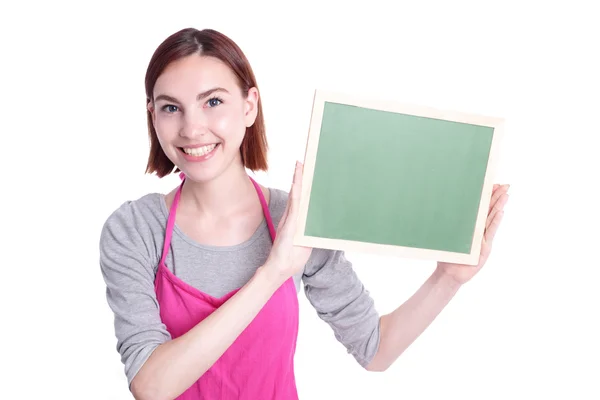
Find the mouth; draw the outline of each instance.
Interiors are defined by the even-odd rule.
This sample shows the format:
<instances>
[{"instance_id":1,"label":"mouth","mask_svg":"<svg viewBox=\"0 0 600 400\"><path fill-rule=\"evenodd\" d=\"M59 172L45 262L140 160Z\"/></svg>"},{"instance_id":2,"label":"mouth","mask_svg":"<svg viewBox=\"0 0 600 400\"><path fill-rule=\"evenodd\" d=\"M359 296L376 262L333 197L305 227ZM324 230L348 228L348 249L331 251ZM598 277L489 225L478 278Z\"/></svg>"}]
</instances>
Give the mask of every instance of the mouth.
<instances>
[{"instance_id":1,"label":"mouth","mask_svg":"<svg viewBox=\"0 0 600 400\"><path fill-rule=\"evenodd\" d=\"M189 156L196 157L201 157L206 155L214 151L220 144L221 143L214 143L216 144L212 144L199 147L179 147L179 150L183 152L185 154Z\"/></svg>"}]
</instances>

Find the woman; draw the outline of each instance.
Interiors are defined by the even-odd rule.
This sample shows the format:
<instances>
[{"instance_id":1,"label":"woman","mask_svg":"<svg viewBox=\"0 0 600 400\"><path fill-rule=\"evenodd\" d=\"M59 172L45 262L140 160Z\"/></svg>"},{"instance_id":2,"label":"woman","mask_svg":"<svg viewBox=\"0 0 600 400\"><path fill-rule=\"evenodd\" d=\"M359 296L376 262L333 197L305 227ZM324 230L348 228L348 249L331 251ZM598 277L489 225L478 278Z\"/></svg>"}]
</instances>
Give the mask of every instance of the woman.
<instances>
[{"instance_id":1,"label":"woman","mask_svg":"<svg viewBox=\"0 0 600 400\"><path fill-rule=\"evenodd\" d=\"M368 371L384 371L424 330L458 290L485 263L507 199L507 186L495 186L479 267L439 263L429 280L403 305L389 315L379 316L371 299L342 252L292 246L292 237L295 229L303 165L297 163L290 193L259 185L247 175L246 170L267 170L267 145L259 93L253 72L244 54L229 38L213 30L184 29L167 38L157 49L149 64L146 76L147 114L151 145L147 171L163 177L173 172L181 172L182 184L166 195L153 193L123 204L107 218L100 240L100 264L107 287L107 300L115 315L115 330L130 389L137 399L297 399L293 363L298 327L298 291L302 280L308 300L354 358Z\"/></svg>"}]
</instances>

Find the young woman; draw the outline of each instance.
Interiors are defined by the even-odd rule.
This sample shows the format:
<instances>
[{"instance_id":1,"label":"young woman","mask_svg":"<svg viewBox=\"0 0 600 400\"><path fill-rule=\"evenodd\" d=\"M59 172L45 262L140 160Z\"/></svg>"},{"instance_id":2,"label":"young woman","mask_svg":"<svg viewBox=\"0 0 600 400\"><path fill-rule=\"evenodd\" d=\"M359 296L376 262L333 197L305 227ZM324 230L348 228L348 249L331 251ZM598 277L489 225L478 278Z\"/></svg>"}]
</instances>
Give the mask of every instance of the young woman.
<instances>
[{"instance_id":1,"label":"young woman","mask_svg":"<svg viewBox=\"0 0 600 400\"><path fill-rule=\"evenodd\" d=\"M477 267L439 263L434 273L408 301L388 315L379 316L369 295L341 251L293 247L292 238L295 229L303 165L297 163L290 192L263 187L250 178L246 171L267 170L267 144L258 87L246 57L231 39L213 30L184 29L167 38L157 49L149 63L145 80L149 136L151 144L147 171L161 177L180 171L181 184L166 195L154 193L124 203L107 218L100 238L100 265L107 287L107 300L115 316L117 345L133 395L139 399L297 399L293 365L298 327L298 292L302 281L309 301L352 356L368 371L384 371L426 328L456 293L486 262L507 201L507 185L495 185L480 262Z\"/></svg>"}]
</instances>

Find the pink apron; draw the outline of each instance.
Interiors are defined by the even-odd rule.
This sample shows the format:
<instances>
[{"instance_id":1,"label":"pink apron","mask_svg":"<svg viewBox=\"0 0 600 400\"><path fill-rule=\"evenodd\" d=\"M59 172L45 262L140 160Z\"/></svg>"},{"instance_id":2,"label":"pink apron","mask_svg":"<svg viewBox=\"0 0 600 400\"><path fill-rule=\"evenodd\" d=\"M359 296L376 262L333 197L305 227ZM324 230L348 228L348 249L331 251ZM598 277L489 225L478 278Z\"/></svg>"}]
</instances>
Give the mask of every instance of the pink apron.
<instances>
[{"instance_id":1,"label":"pink apron","mask_svg":"<svg viewBox=\"0 0 600 400\"><path fill-rule=\"evenodd\" d=\"M290 277L273 295L254 319L210 369L206 372L185 392L177 399L196 400L236 400L240 399L265 400L281 400L298 399L295 381L294 366L294 358L299 323L298 300L294 279ZM181 336L209 315L236 293L239 288L218 299L200 291L183 281L172 273L164 263L170 247L171 238L183 182L177 191L169 213L162 255L156 275L155 289L160 309L160 317L173 338ZM250 177L258 194L268 226L272 241L275 237L275 230L267 204L259 185Z\"/></svg>"}]
</instances>

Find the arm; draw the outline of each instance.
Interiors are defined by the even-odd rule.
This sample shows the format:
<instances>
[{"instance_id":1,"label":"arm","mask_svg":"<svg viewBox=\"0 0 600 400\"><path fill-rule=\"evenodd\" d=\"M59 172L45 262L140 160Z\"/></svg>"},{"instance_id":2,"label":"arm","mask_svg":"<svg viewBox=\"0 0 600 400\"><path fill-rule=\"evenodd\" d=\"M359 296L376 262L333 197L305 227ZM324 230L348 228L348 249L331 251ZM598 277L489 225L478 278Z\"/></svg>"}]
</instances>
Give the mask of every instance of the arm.
<instances>
[{"instance_id":1,"label":"arm","mask_svg":"<svg viewBox=\"0 0 600 400\"><path fill-rule=\"evenodd\" d=\"M279 281L267 275L262 267L251 280L227 302L210 316L179 338L172 340L161 319L154 289L155 267L158 262L151 254L156 252L150 234L143 234L149 229L143 229L143 218L131 204L125 204L108 219L103 228L100 241L100 267L107 286L106 297L115 317L115 332L118 340L117 348L121 355L132 394L138 399L161 399L174 398L188 388L218 359L256 315L279 285Z\"/></svg>"},{"instance_id":2,"label":"arm","mask_svg":"<svg viewBox=\"0 0 600 400\"><path fill-rule=\"evenodd\" d=\"M317 311L317 315L331 327L337 340L345 346L348 351L362 367L366 368L377 351L380 335L380 319L373 300L353 269L351 264L345 257L344 252L321 249L314 249L303 275L304 288L307 299Z\"/></svg>"},{"instance_id":3,"label":"arm","mask_svg":"<svg viewBox=\"0 0 600 400\"><path fill-rule=\"evenodd\" d=\"M319 317L329 324L334 331L336 337L367 371L382 371L388 368L403 352L429 325L452 298L460 286L454 278L445 274L439 267L412 297L390 314L379 317L369 293L364 287L341 251L315 250L313 256L307 265L303 278L307 298L317 311Z\"/></svg>"},{"instance_id":4,"label":"arm","mask_svg":"<svg viewBox=\"0 0 600 400\"><path fill-rule=\"evenodd\" d=\"M137 399L169 399L174 398L186 390L210 368L227 349L255 317L278 287L274 280L268 278L261 268L246 285L222 306L185 334L173 340L164 343L158 346L133 380L131 386L132 392Z\"/></svg>"},{"instance_id":5,"label":"arm","mask_svg":"<svg viewBox=\"0 0 600 400\"><path fill-rule=\"evenodd\" d=\"M384 371L410 346L431 323L449 302L461 286L455 279L445 274L439 267L419 289L413 296L391 313L381 317L381 335L379 348L375 356L366 368L371 371Z\"/></svg>"},{"instance_id":6,"label":"arm","mask_svg":"<svg viewBox=\"0 0 600 400\"><path fill-rule=\"evenodd\" d=\"M491 252L492 243L503 216L504 208L508 199L507 191L510 185L494 185L493 192L486 223L479 262L476 266L438 262L437 267L430 277L411 298L391 313L381 318L381 339L380 348L368 367L369 370L379 371L387 369L421 333L425 330L450 301L462 285L467 282L483 267Z\"/></svg>"}]
</instances>

